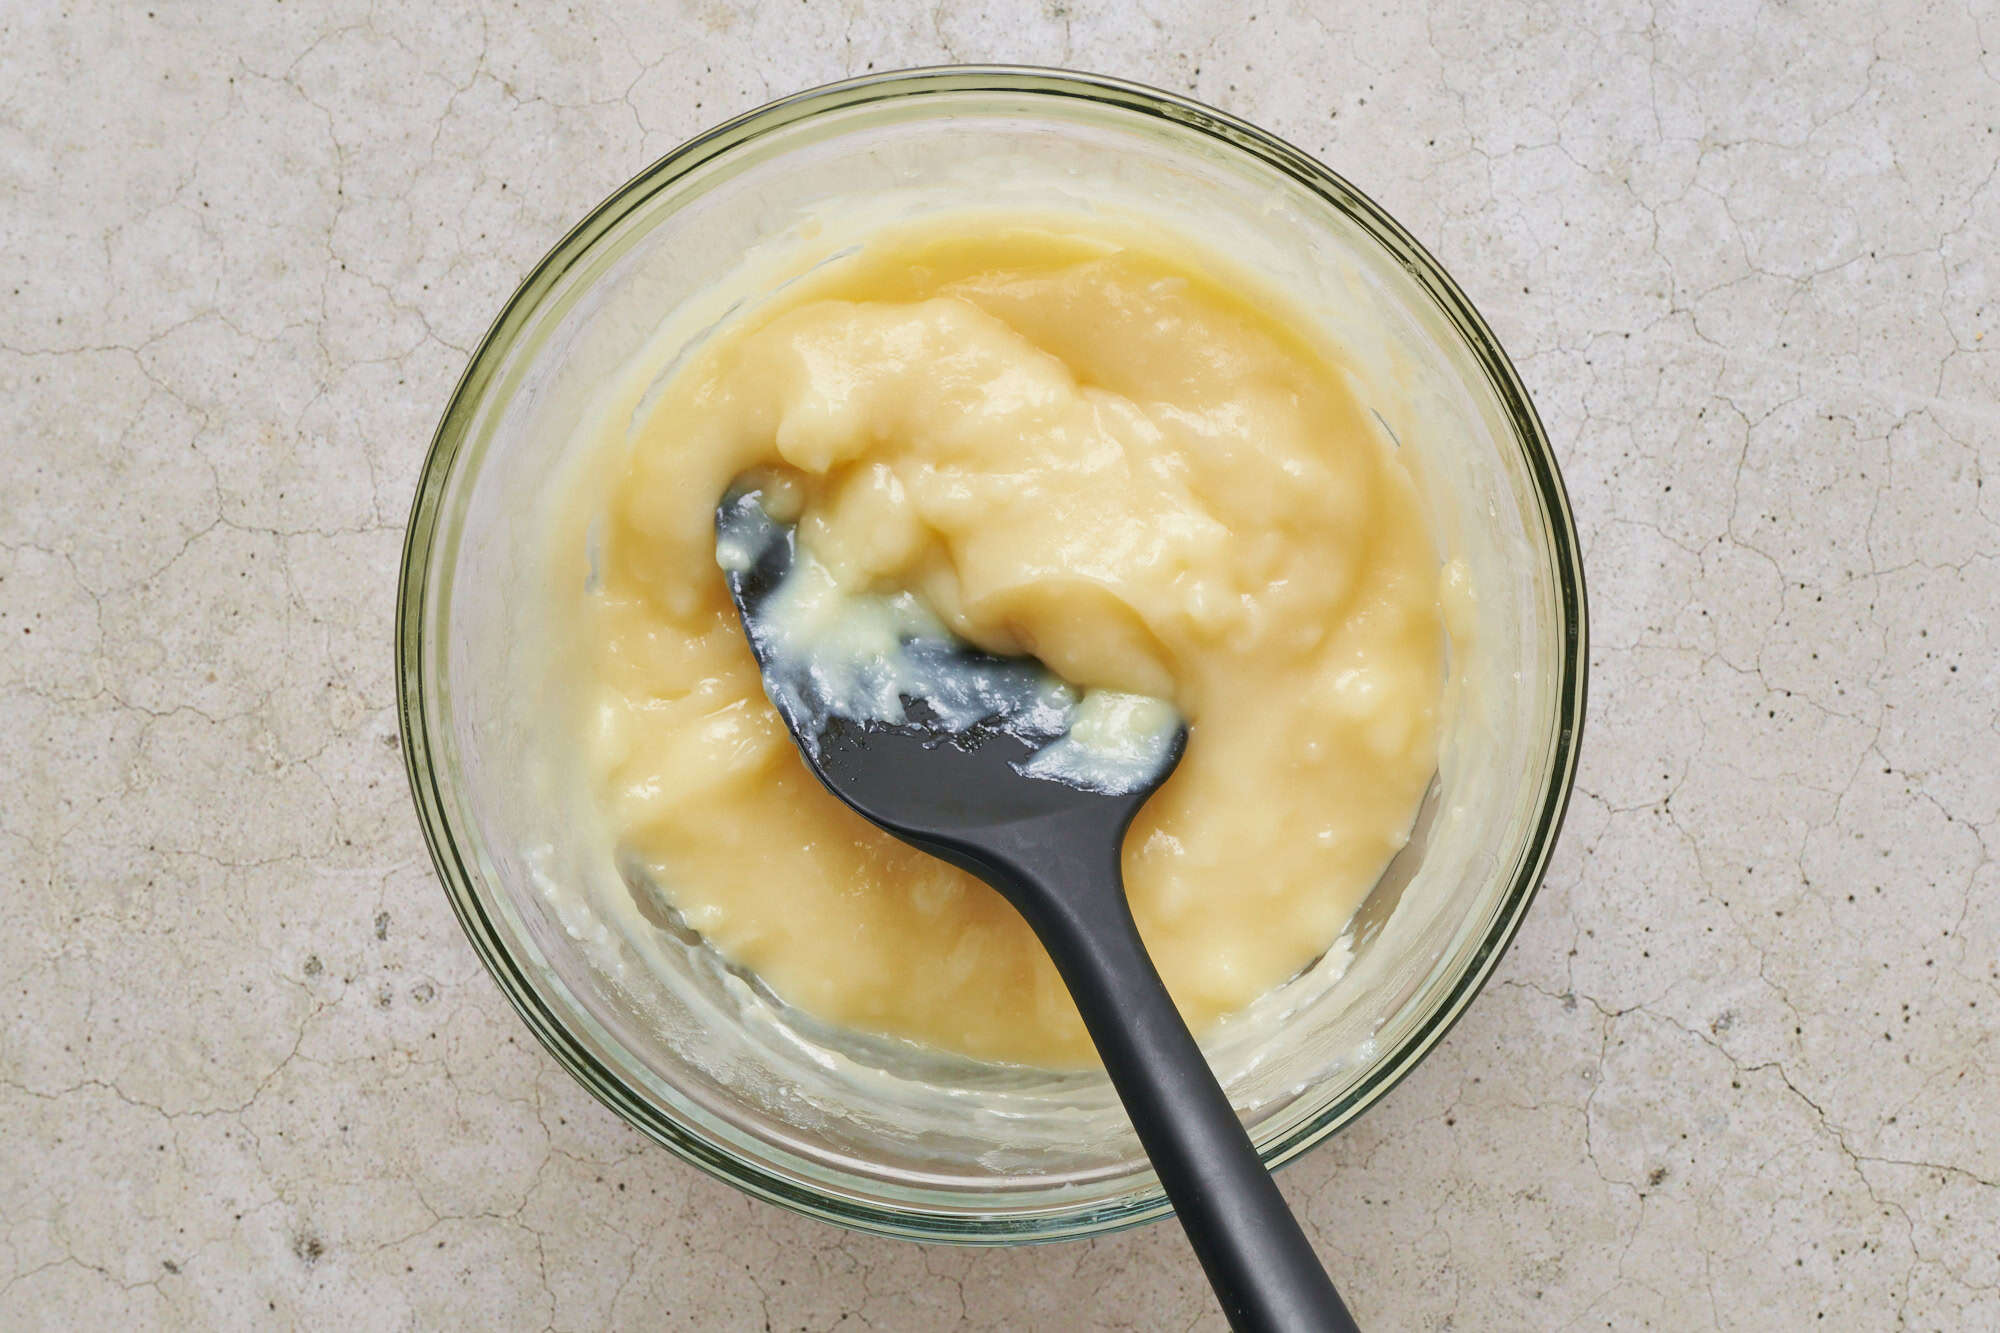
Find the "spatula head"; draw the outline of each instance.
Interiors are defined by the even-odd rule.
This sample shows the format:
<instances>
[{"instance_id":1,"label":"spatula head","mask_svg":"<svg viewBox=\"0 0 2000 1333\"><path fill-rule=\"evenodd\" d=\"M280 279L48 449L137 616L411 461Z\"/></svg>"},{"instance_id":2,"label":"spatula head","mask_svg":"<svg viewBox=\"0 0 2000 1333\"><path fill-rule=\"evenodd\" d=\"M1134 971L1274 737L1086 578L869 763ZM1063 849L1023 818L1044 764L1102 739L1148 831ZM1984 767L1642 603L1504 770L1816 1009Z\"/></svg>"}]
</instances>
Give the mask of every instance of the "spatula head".
<instances>
[{"instance_id":1,"label":"spatula head","mask_svg":"<svg viewBox=\"0 0 2000 1333\"><path fill-rule=\"evenodd\" d=\"M1096 829L1115 846L1138 808L1171 773L1185 748L1186 728L1176 722L1107 779L1063 780L1037 771L1059 771L1065 732L1076 716L1076 695L1031 657L999 657L970 647L912 605L875 599L854 613L841 633L859 635L817 652L801 624L822 573L805 562L794 528L766 511L763 490L751 484L733 489L717 508L718 557L770 696L816 776L838 797L874 823L928 850L983 873L996 855L1017 856L1025 840L1087 836Z\"/></svg>"}]
</instances>

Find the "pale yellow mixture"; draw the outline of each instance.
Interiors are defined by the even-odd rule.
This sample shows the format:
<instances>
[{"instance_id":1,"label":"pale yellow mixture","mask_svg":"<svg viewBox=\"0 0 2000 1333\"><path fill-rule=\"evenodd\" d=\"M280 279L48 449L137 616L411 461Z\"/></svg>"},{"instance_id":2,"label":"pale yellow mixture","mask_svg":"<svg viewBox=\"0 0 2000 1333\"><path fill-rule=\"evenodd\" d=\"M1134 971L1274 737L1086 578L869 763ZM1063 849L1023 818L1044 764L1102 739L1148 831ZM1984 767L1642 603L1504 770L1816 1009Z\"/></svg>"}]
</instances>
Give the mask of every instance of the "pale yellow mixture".
<instances>
[{"instance_id":1,"label":"pale yellow mixture","mask_svg":"<svg viewBox=\"0 0 2000 1333\"><path fill-rule=\"evenodd\" d=\"M1438 559L1410 478L1333 352L1221 260L1159 232L1079 218L963 218L879 233L861 252L824 265L730 323L608 426L582 482L594 551L575 530L559 536L560 587L594 587L580 616L589 775L610 833L702 934L790 1001L832 1021L992 1058L1060 1066L1090 1059L1088 1040L1053 968L1025 924L986 886L872 828L818 786L767 699L715 559L714 506L733 478L752 465L780 466L800 487L802 541L847 588L915 592L956 632L995 653L1032 653L1072 684L1169 698L1192 728L1185 760L1137 819L1123 851L1127 890L1145 942L1196 1031L1286 979L1327 949L1407 833L1434 770L1444 651Z\"/></svg>"}]
</instances>

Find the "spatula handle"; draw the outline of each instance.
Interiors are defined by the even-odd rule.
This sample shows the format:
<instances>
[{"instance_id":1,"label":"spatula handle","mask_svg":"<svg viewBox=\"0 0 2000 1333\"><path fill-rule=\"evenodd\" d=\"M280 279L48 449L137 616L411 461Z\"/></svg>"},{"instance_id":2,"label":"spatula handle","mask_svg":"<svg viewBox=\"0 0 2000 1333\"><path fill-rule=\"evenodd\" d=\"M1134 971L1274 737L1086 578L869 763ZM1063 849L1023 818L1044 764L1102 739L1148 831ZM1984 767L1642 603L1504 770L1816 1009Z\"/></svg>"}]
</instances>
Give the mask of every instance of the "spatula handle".
<instances>
[{"instance_id":1,"label":"spatula handle","mask_svg":"<svg viewBox=\"0 0 2000 1333\"><path fill-rule=\"evenodd\" d=\"M1357 1327L1256 1151L1159 977L1132 920L1115 860L1109 886L1066 884L1036 898L1060 905L1030 917L1075 1000L1118 1093L1233 1328L1258 1333L1351 1333Z\"/></svg>"}]
</instances>

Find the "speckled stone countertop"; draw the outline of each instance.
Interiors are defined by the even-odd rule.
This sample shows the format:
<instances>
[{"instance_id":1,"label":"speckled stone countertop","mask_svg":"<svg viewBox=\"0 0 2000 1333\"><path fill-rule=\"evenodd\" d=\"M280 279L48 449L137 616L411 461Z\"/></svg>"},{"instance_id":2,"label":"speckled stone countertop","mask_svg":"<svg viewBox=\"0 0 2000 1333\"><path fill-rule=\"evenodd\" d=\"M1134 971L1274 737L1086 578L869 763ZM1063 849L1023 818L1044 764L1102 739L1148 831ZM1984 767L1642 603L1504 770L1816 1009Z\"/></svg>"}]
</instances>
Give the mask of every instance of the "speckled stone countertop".
<instances>
[{"instance_id":1,"label":"speckled stone countertop","mask_svg":"<svg viewBox=\"0 0 2000 1333\"><path fill-rule=\"evenodd\" d=\"M454 923L420 844L398 757L388 642L401 527L427 437L471 346L524 271L588 206L686 135L775 94L869 70L970 58L1073 65L1187 91L1270 127L1348 174L1441 256L1513 350L1563 458L1587 553L1594 617L1591 719L1563 850L1517 944L1465 1022L1382 1106L1281 1177L1366 1326L1377 1328L2000 1328L2000 770L1995 657L2000 581L2000 313L2000 8L1794 2L1240 7L1197 0L532 6L26 2L0 10L0 1194L0 1327L1181 1328L1219 1323L1175 1226L1026 1252L922 1248L857 1237L750 1202L646 1144L570 1082L509 1011Z\"/></svg>"}]
</instances>

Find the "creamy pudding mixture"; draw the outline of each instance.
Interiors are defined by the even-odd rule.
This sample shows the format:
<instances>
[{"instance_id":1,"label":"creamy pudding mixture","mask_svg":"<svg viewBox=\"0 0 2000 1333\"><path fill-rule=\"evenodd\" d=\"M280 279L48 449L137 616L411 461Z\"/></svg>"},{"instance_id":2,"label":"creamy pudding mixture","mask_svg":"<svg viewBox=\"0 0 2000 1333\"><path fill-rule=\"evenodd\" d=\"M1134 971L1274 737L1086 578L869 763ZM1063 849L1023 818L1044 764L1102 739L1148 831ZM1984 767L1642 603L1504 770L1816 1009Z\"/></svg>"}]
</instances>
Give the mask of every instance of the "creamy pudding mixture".
<instances>
[{"instance_id":1,"label":"creamy pudding mixture","mask_svg":"<svg viewBox=\"0 0 2000 1333\"><path fill-rule=\"evenodd\" d=\"M583 768L615 850L702 935L792 1003L836 1023L995 1059L1061 1066L1091 1059L1087 1037L1052 966L1026 925L989 888L867 825L812 778L765 692L717 563L715 505L747 469L782 495L812 577L796 622L813 642L863 656L940 627L996 654L1033 654L1055 675L1072 734L1111 752L1184 718L1190 739L1180 767L1141 812L1123 848L1127 890L1143 936L1177 1002L1197 1032L1303 968L1330 945L1407 834L1434 771L1444 659L1439 560L1410 476L1340 360L1284 302L1192 244L1152 228L1076 216L969 216L895 227L742 308L691 351L634 367L589 449L555 547L557 589L581 600L565 655L581 719Z\"/></svg>"}]
</instances>

